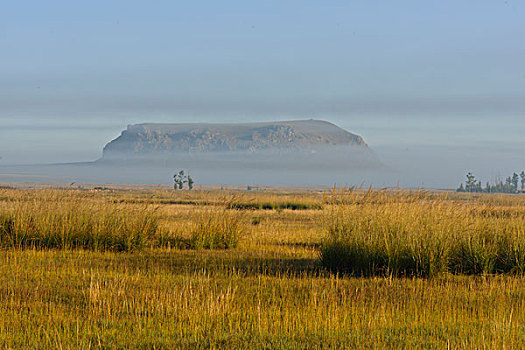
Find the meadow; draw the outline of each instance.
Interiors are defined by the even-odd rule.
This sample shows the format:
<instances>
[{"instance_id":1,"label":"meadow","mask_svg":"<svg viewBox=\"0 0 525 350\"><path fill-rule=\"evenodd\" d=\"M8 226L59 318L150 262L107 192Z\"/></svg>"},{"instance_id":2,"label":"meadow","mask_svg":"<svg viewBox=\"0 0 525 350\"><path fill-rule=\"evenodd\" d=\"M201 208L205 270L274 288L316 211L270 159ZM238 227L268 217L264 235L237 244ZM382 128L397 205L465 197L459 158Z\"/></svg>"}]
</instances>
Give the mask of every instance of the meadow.
<instances>
[{"instance_id":1,"label":"meadow","mask_svg":"<svg viewBox=\"0 0 525 350\"><path fill-rule=\"evenodd\" d=\"M197 191L90 189L1 189L0 196L0 347L4 348L204 349L447 348L519 349L525 345L525 196L517 195L461 194L418 191L337 189L320 191L263 190L253 191L203 190Z\"/></svg>"}]
</instances>

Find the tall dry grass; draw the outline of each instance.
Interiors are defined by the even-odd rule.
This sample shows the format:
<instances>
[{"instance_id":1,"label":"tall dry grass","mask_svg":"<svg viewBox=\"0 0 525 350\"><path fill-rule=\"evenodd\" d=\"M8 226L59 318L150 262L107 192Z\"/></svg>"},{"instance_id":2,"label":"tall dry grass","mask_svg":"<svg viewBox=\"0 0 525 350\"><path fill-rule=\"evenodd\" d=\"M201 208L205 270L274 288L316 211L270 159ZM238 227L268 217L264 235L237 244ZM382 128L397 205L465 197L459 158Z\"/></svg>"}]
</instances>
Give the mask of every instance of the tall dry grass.
<instances>
[{"instance_id":1,"label":"tall dry grass","mask_svg":"<svg viewBox=\"0 0 525 350\"><path fill-rule=\"evenodd\" d=\"M507 215L501 216L501 208L491 204L455 201L450 200L444 195L417 193L400 193L361 192L351 189L333 193L330 207L326 210L325 225L327 235L321 249L320 257L322 264L331 270L360 276L383 275L406 276L434 276L445 272L469 274L519 273L525 272L525 215L518 209L506 208Z\"/></svg>"},{"instance_id":2,"label":"tall dry grass","mask_svg":"<svg viewBox=\"0 0 525 350\"><path fill-rule=\"evenodd\" d=\"M151 242L158 228L157 217L153 208L145 206L140 207L114 204L104 200L91 200L89 197L66 191L42 191L31 193L32 197L25 193L14 193L0 208L0 247L23 248L31 247L38 248L66 249L79 248L97 250L128 251L146 246Z\"/></svg>"},{"instance_id":3,"label":"tall dry grass","mask_svg":"<svg viewBox=\"0 0 525 350\"><path fill-rule=\"evenodd\" d=\"M225 207L220 208L208 208L196 212L191 232L191 236L189 240L190 246L195 249L225 249L237 247L238 244L243 235L246 234L247 226L243 216L243 213L237 210L232 210Z\"/></svg>"},{"instance_id":4,"label":"tall dry grass","mask_svg":"<svg viewBox=\"0 0 525 350\"><path fill-rule=\"evenodd\" d=\"M185 219L189 222L172 225L172 230L162 230L159 236L159 246L166 247L184 249L228 249L237 247L242 237L246 235L248 230L246 210L240 209L231 204L239 201L237 196L226 195L218 198L213 198L213 205L203 205L200 207L193 207L189 210L189 214ZM203 200L208 201L205 194Z\"/></svg>"},{"instance_id":5,"label":"tall dry grass","mask_svg":"<svg viewBox=\"0 0 525 350\"><path fill-rule=\"evenodd\" d=\"M247 230L246 217L243 210L236 208L232 203L239 203L241 197L229 195L212 195L211 200L206 193L201 195L202 205L192 207L190 221L177 226L173 232L159 224L158 206L146 202L121 201L122 192L111 196L94 194L94 192L66 190L49 190L29 191L5 190L0 193L0 247L9 248L28 248L73 249L77 248L97 250L130 251L148 246L155 247L169 247L183 249L227 249L236 247Z\"/></svg>"},{"instance_id":6,"label":"tall dry grass","mask_svg":"<svg viewBox=\"0 0 525 350\"><path fill-rule=\"evenodd\" d=\"M157 238L165 234L183 232L188 240L200 219L209 217L209 209L218 221L223 210L247 222L246 235L236 249L185 250L156 248L120 253L87 249L0 249L0 348L159 349L360 349L416 348L435 349L518 349L523 347L525 316L525 275L454 275L447 273L435 278L393 278L386 268L376 270L387 277L355 278L329 273L320 266L317 255L322 236L331 227L342 235L353 227L377 238L376 228L386 236L387 231L402 241L397 248L391 244L388 252L402 252L407 235L398 234L402 228L423 243L415 231L447 234L457 228L458 234L487 224L486 232L513 232L513 227L521 228L525 212L525 197L467 196L445 196L428 193L384 193L357 191L341 197L312 195L312 202L323 200L324 210L230 210L218 193L192 195L200 204L163 204L152 213L159 218L159 229L152 244L158 248ZM0 213L13 212L12 203L31 206L34 201L42 202L38 206L53 206L70 200L86 208L99 206L132 212L168 199L171 193L143 191L90 192L74 190L61 192L0 190ZM262 193L240 198L241 202L274 200ZM451 271L453 264L448 260L445 271ZM452 256L446 244L442 249ZM218 205L206 205L211 199ZM461 220L456 226L449 221ZM136 197L145 201L131 202ZM427 243L432 248L437 242Z\"/></svg>"}]
</instances>

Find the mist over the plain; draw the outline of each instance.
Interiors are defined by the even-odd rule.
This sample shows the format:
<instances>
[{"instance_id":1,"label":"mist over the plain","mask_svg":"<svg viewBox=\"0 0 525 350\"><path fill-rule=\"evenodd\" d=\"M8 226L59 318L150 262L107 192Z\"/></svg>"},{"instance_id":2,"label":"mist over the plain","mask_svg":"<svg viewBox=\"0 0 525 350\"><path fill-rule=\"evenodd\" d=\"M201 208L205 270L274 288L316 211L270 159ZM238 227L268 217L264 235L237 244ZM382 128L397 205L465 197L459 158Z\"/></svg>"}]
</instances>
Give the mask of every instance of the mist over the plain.
<instances>
[{"instance_id":1,"label":"mist over the plain","mask_svg":"<svg viewBox=\"0 0 525 350\"><path fill-rule=\"evenodd\" d=\"M370 145L373 159L372 164L367 157L337 152L328 153L315 160L302 159L294 155L281 154L277 156L271 153L266 156L254 158L246 154L209 154L197 156L185 155L174 157L169 160L152 158L147 161L130 161L69 163L44 165L1 165L0 170L0 182L99 183L148 183L171 184L173 174L181 169L189 172L198 184L223 185L278 185L319 186L342 185L363 186L372 185L378 187L394 186L436 188L453 188L463 181L466 171L472 171L483 181L493 181L523 169L519 166L525 163L524 144L517 142L504 143L500 141L483 145L432 145L405 143L401 142L397 145ZM56 160L76 160L75 156L82 152L72 151L56 155L64 157ZM32 163L42 163L36 157ZM99 151L92 156L101 157Z\"/></svg>"},{"instance_id":2,"label":"mist over the plain","mask_svg":"<svg viewBox=\"0 0 525 350\"><path fill-rule=\"evenodd\" d=\"M1 129L2 158L0 162L0 182L117 183L152 183L171 184L173 172L183 169L190 172L199 184L250 185L360 185L441 188L453 188L463 181L466 172L471 171L483 182L504 178L514 172L519 172L525 168L525 142L521 140L525 127L521 118L512 116L495 118L489 115L463 118L443 114L434 118L421 118L416 115L399 117L389 116L348 117L336 114L329 119L345 129L362 136L383 166L379 169L359 168L356 164L344 166L344 160L335 155L331 158L327 157L324 164L307 163L303 166L289 167L285 158L281 158L272 166L265 165L258 168L251 161L243 168L241 158L234 168L226 162L217 161L220 157L211 156L198 159L152 166L136 165L105 165L88 163L101 158L103 146L121 133L125 126L111 121L98 120L75 124L59 119L53 122L28 125L25 120L13 120ZM158 116L153 119L130 118L130 122L141 121L152 121L167 122L184 119ZM36 166L36 164L71 163L88 162L77 164ZM213 122L218 120L203 113L203 120ZM247 120L261 120L258 113Z\"/></svg>"}]
</instances>

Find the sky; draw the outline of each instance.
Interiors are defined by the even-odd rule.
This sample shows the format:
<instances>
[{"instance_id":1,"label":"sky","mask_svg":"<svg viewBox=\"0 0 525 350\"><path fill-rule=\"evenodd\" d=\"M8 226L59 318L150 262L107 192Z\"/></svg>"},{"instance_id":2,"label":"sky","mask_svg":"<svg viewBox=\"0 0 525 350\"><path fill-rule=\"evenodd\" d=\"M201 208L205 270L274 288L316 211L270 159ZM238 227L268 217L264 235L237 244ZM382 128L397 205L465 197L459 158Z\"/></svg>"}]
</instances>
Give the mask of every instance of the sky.
<instances>
[{"instance_id":1,"label":"sky","mask_svg":"<svg viewBox=\"0 0 525 350\"><path fill-rule=\"evenodd\" d=\"M405 167L450 169L450 179L436 185L450 185L454 178L467 171L477 171L486 178L525 168L525 79L525 2L516 0L412 1L185 1L20 1L0 2L0 164L88 161L100 157L103 145L117 136L129 124L145 122L229 122L323 118L362 136L384 161Z\"/></svg>"}]
</instances>

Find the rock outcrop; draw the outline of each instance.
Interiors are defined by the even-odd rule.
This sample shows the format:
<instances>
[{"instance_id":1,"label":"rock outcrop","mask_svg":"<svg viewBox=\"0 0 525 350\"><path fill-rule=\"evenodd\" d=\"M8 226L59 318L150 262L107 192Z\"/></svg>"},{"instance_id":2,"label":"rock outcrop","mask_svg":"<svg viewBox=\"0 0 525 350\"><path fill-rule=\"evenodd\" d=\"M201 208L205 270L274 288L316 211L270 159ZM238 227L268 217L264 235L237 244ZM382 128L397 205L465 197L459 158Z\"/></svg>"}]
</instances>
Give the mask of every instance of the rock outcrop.
<instances>
[{"instance_id":1,"label":"rock outcrop","mask_svg":"<svg viewBox=\"0 0 525 350\"><path fill-rule=\"evenodd\" d=\"M131 125L118 137L105 146L103 152L103 159L157 156L166 157L187 154L220 153L240 152L250 154L269 150L290 151L296 151L310 153L329 147L350 147L354 149L367 149L367 145L361 137L344 130L329 122L318 120L300 120L257 123L219 124L196 123L184 124L141 124Z\"/></svg>"}]
</instances>

